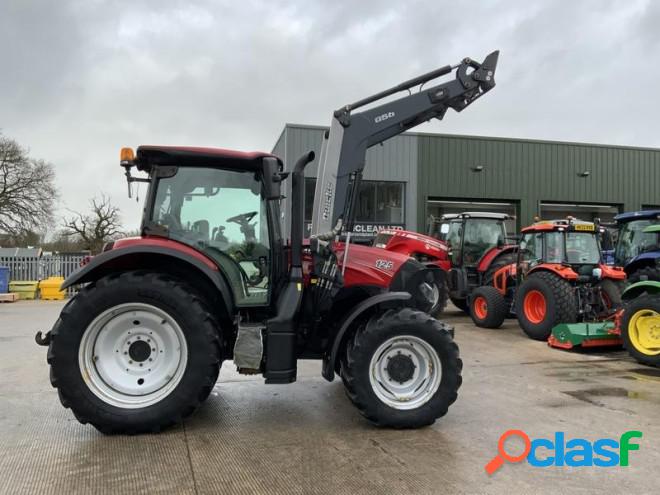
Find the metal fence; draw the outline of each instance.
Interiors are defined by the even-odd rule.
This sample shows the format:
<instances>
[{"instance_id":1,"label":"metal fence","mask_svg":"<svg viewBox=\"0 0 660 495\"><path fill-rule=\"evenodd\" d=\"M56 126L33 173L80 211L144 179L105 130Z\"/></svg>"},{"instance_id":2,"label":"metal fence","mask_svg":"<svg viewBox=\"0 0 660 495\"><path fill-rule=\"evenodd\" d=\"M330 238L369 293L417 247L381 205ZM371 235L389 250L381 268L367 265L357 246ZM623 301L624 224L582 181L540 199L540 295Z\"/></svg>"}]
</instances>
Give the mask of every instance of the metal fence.
<instances>
[{"instance_id":1,"label":"metal fence","mask_svg":"<svg viewBox=\"0 0 660 495\"><path fill-rule=\"evenodd\" d=\"M46 255L39 257L21 257L17 256L5 257L0 256L0 266L9 267L10 273L9 280L36 281L51 277L67 277L78 269L85 256L84 254L59 254L57 255ZM66 291L69 296L76 292L76 289L71 288Z\"/></svg>"}]
</instances>

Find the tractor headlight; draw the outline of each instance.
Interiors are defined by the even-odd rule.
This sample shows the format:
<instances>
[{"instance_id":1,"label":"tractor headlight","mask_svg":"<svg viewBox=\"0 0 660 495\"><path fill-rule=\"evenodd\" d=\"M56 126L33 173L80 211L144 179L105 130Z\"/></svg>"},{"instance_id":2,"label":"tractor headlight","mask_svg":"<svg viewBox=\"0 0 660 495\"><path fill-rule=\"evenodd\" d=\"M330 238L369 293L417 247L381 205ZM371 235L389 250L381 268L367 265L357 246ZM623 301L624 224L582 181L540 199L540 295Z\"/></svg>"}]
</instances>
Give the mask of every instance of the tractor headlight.
<instances>
[{"instance_id":1,"label":"tractor headlight","mask_svg":"<svg viewBox=\"0 0 660 495\"><path fill-rule=\"evenodd\" d=\"M592 272L592 276L596 279L600 280L602 277L602 269L600 268L594 268Z\"/></svg>"}]
</instances>

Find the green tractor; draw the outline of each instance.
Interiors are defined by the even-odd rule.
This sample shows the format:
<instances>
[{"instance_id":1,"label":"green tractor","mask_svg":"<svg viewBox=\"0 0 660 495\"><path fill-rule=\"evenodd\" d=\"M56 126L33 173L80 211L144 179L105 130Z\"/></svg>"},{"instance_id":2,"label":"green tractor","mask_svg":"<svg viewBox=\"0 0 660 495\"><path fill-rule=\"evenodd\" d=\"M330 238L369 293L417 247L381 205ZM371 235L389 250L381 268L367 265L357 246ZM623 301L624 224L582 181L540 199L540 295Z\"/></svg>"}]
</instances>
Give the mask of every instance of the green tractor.
<instances>
[{"instance_id":1,"label":"green tractor","mask_svg":"<svg viewBox=\"0 0 660 495\"><path fill-rule=\"evenodd\" d=\"M585 347L622 344L631 356L640 363L653 366L660 367L660 282L651 280L645 280L634 283L626 288L622 294L623 308L616 313L616 318L594 323L561 324L554 327L549 342L550 346L568 349L577 346ZM652 225L644 228L643 233L660 233L660 225Z\"/></svg>"},{"instance_id":2,"label":"green tractor","mask_svg":"<svg viewBox=\"0 0 660 495\"><path fill-rule=\"evenodd\" d=\"M623 295L625 306L618 325L624 347L634 359L643 364L660 367L660 282L654 281L641 281L630 286L624 291Z\"/></svg>"}]
</instances>

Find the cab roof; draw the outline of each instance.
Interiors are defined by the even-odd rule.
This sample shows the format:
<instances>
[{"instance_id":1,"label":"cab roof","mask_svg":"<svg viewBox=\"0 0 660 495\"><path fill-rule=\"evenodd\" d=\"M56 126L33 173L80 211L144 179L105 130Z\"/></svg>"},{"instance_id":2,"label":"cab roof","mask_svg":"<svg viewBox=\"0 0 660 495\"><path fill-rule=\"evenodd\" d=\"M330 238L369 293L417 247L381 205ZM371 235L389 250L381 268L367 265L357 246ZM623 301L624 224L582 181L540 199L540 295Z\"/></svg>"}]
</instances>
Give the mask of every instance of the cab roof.
<instances>
[{"instance_id":1,"label":"cab roof","mask_svg":"<svg viewBox=\"0 0 660 495\"><path fill-rule=\"evenodd\" d=\"M614 219L617 223L625 223L630 222L635 220L650 219L660 218L660 212L659 208L654 210L649 210L630 212L623 213L615 216Z\"/></svg>"},{"instance_id":2,"label":"cab roof","mask_svg":"<svg viewBox=\"0 0 660 495\"><path fill-rule=\"evenodd\" d=\"M521 229L521 233L532 232L553 231L561 229L565 230L575 226L590 226L593 228L587 229L582 229L578 228L573 230L597 231L594 223L573 218L571 219L565 219L543 220L536 222L529 226Z\"/></svg>"},{"instance_id":3,"label":"cab roof","mask_svg":"<svg viewBox=\"0 0 660 495\"><path fill-rule=\"evenodd\" d=\"M254 171L260 169L261 161L265 158L273 158L281 161L278 157L269 153L261 152L247 152L218 148L196 147L162 146L144 145L137 149L136 163L139 170L149 171L153 165L181 166L240 169Z\"/></svg>"}]
</instances>

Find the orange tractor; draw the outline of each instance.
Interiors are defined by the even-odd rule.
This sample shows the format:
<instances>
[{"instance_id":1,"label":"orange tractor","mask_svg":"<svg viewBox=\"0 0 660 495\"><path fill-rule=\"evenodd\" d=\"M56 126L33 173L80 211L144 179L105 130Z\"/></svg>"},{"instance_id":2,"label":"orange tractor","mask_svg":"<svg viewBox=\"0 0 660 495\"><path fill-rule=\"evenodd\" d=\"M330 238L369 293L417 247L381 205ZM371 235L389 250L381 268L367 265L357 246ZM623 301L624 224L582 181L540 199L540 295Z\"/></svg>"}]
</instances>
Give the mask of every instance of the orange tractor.
<instances>
[{"instance_id":1,"label":"orange tractor","mask_svg":"<svg viewBox=\"0 0 660 495\"><path fill-rule=\"evenodd\" d=\"M515 314L524 332L531 338L537 340L547 340L555 326L561 323L592 322L600 321L612 315L621 302L621 286L626 274L622 268L608 266L603 263L597 235L600 228L595 223L581 221L570 217L562 220L540 221L523 229L516 262L499 269L492 277L492 285L476 288L470 296L470 314L477 327L499 328L509 312Z\"/></svg>"}]
</instances>

